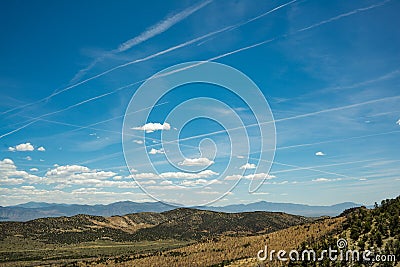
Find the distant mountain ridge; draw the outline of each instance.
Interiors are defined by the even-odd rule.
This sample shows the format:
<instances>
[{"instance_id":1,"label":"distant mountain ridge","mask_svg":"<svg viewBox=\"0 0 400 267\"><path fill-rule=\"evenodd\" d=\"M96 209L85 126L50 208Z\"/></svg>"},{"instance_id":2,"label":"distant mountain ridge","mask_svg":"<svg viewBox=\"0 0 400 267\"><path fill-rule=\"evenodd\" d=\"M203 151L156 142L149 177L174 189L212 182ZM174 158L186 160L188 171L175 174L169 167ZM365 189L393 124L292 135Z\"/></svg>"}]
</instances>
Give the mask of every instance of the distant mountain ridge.
<instances>
[{"instance_id":1,"label":"distant mountain ridge","mask_svg":"<svg viewBox=\"0 0 400 267\"><path fill-rule=\"evenodd\" d=\"M336 216L345 210L350 208L359 207L363 205L351 202L346 202L333 205L329 206L314 206L302 204L284 203L276 203L264 201L257 202L248 204L235 204L222 207L207 207L206 209L215 211L228 212L245 212L260 211L283 212L298 215L311 217L330 216Z\"/></svg>"},{"instance_id":2,"label":"distant mountain ridge","mask_svg":"<svg viewBox=\"0 0 400 267\"><path fill-rule=\"evenodd\" d=\"M142 203L127 201L123 201L105 205L101 204L93 205L69 204L63 204L40 202L30 202L12 206L0 207L0 221L27 221L39 218L49 217L72 216L80 214L84 214L96 216L104 216L123 215L132 213L149 212L154 212L158 213L168 211L175 209L180 206L158 202L142 202ZM192 207L197 209L221 212L234 213L260 211L277 212L283 212L296 215L312 217L329 216L337 216L346 209L362 206L362 205L350 202L347 202L329 206L313 206L301 204L285 203L277 203L261 201L248 204L236 204L219 207L212 206Z\"/></svg>"}]
</instances>

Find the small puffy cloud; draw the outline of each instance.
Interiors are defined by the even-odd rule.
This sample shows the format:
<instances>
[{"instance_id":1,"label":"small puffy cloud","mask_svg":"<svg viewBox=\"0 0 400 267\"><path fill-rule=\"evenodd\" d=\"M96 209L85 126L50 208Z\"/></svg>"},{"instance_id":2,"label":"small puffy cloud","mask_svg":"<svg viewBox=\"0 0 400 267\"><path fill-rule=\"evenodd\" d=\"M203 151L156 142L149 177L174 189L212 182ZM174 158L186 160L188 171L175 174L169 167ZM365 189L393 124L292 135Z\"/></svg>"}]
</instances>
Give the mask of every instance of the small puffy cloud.
<instances>
[{"instance_id":1,"label":"small puffy cloud","mask_svg":"<svg viewBox=\"0 0 400 267\"><path fill-rule=\"evenodd\" d=\"M243 159L244 157L245 156L239 155L235 156L239 159Z\"/></svg>"},{"instance_id":2,"label":"small puffy cloud","mask_svg":"<svg viewBox=\"0 0 400 267\"><path fill-rule=\"evenodd\" d=\"M318 178L311 181L316 182L325 182L330 181L330 179L324 178Z\"/></svg>"},{"instance_id":3,"label":"small puffy cloud","mask_svg":"<svg viewBox=\"0 0 400 267\"><path fill-rule=\"evenodd\" d=\"M156 149L152 148L149 152L149 154L153 155L158 154L164 154L165 152L163 148L159 149Z\"/></svg>"},{"instance_id":4,"label":"small puffy cloud","mask_svg":"<svg viewBox=\"0 0 400 267\"><path fill-rule=\"evenodd\" d=\"M255 174L251 174L243 176L244 175L232 175L226 176L224 180L238 180L242 178L250 180L254 180L271 179L276 178L276 176L268 174L269 173L259 173Z\"/></svg>"},{"instance_id":5,"label":"small puffy cloud","mask_svg":"<svg viewBox=\"0 0 400 267\"><path fill-rule=\"evenodd\" d=\"M179 163L178 164L178 165L185 166L209 166L213 164L215 162L207 158L195 158L191 159L187 158L185 160Z\"/></svg>"},{"instance_id":6,"label":"small puffy cloud","mask_svg":"<svg viewBox=\"0 0 400 267\"><path fill-rule=\"evenodd\" d=\"M326 154L320 151L318 152L316 152L315 155L318 156L325 156Z\"/></svg>"},{"instance_id":7,"label":"small puffy cloud","mask_svg":"<svg viewBox=\"0 0 400 267\"><path fill-rule=\"evenodd\" d=\"M161 173L159 176L162 178L166 178L185 179L194 179L207 178L216 175L218 175L219 174L215 172L210 170L205 170L197 173L181 172L169 172Z\"/></svg>"},{"instance_id":8,"label":"small puffy cloud","mask_svg":"<svg viewBox=\"0 0 400 267\"><path fill-rule=\"evenodd\" d=\"M208 181L204 179L199 179L195 180L186 180L182 181L181 185L184 186L193 186L204 185L208 184Z\"/></svg>"},{"instance_id":9,"label":"small puffy cloud","mask_svg":"<svg viewBox=\"0 0 400 267\"><path fill-rule=\"evenodd\" d=\"M198 179L196 180L186 180L182 181L181 185L184 186L203 186L213 184L221 184L221 182L220 181L215 179L211 180L202 179Z\"/></svg>"},{"instance_id":10,"label":"small puffy cloud","mask_svg":"<svg viewBox=\"0 0 400 267\"><path fill-rule=\"evenodd\" d=\"M255 164L247 163L243 165L238 169L255 169L256 167L256 165Z\"/></svg>"},{"instance_id":11,"label":"small puffy cloud","mask_svg":"<svg viewBox=\"0 0 400 267\"><path fill-rule=\"evenodd\" d=\"M33 159L29 156L25 157L26 160L31 161Z\"/></svg>"},{"instance_id":12,"label":"small puffy cloud","mask_svg":"<svg viewBox=\"0 0 400 267\"><path fill-rule=\"evenodd\" d=\"M31 168L30 171L34 172L39 171L38 168Z\"/></svg>"},{"instance_id":13,"label":"small puffy cloud","mask_svg":"<svg viewBox=\"0 0 400 267\"><path fill-rule=\"evenodd\" d=\"M27 142L29 143L24 143L17 145L14 147L9 147L8 150L13 152L16 151L32 151L34 150L34 146L31 143Z\"/></svg>"},{"instance_id":14,"label":"small puffy cloud","mask_svg":"<svg viewBox=\"0 0 400 267\"><path fill-rule=\"evenodd\" d=\"M146 132L147 133L151 133L155 131L162 130L170 130L171 128L170 124L166 122L162 123L164 124L158 123L146 123L145 125L137 127L134 127L131 129L136 130L141 130Z\"/></svg>"},{"instance_id":15,"label":"small puffy cloud","mask_svg":"<svg viewBox=\"0 0 400 267\"><path fill-rule=\"evenodd\" d=\"M134 143L138 144L142 144L145 143L141 140L133 140Z\"/></svg>"},{"instance_id":16,"label":"small puffy cloud","mask_svg":"<svg viewBox=\"0 0 400 267\"><path fill-rule=\"evenodd\" d=\"M172 185L173 183L174 182L167 180L165 180L161 182L160 185Z\"/></svg>"},{"instance_id":17,"label":"small puffy cloud","mask_svg":"<svg viewBox=\"0 0 400 267\"><path fill-rule=\"evenodd\" d=\"M396 124L400 126L400 118L396 123Z\"/></svg>"},{"instance_id":18,"label":"small puffy cloud","mask_svg":"<svg viewBox=\"0 0 400 267\"><path fill-rule=\"evenodd\" d=\"M43 152L47 150L42 146L37 149L37 150Z\"/></svg>"},{"instance_id":19,"label":"small puffy cloud","mask_svg":"<svg viewBox=\"0 0 400 267\"><path fill-rule=\"evenodd\" d=\"M339 181L343 179L339 178L333 179L323 178L318 178L311 181L316 182L326 182Z\"/></svg>"}]
</instances>

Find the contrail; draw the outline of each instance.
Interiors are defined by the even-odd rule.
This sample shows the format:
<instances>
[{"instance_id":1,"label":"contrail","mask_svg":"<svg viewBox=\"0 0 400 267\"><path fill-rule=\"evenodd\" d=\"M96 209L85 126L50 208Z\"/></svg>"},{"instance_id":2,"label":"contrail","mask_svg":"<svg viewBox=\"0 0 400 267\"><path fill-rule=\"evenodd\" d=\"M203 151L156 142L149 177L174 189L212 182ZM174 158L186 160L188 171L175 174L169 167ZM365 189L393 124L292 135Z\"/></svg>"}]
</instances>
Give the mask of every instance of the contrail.
<instances>
[{"instance_id":1,"label":"contrail","mask_svg":"<svg viewBox=\"0 0 400 267\"><path fill-rule=\"evenodd\" d=\"M1 113L1 115L6 114L15 110L19 109L39 103L50 100L51 98L64 92L86 83L90 81L98 78L116 70L123 68L127 66L145 61L173 51L180 48L187 46L191 44L205 39L217 34L234 29L249 23L264 16L280 9L288 5L297 1L299 1L295 0L288 3L275 8L264 13L254 18L248 20L244 22L225 27L221 29L204 35L169 48L165 50L156 53L143 58L137 59L114 67L91 77L72 85L68 86L63 89L59 90L44 98L37 101L25 104L8 110Z\"/></svg>"},{"instance_id":2,"label":"contrail","mask_svg":"<svg viewBox=\"0 0 400 267\"><path fill-rule=\"evenodd\" d=\"M317 111L294 116L275 120L271 121L261 122L233 128L216 131L203 134L196 135L184 138L177 140L168 141L167 143L179 142L189 140L205 137L218 134L225 133L228 131L232 131L241 129L245 128L256 127L263 125L279 122L309 117L320 114L327 113L334 111L338 111L357 107L370 104L387 101L391 100L400 99L400 95L394 96L381 98L363 102L332 108Z\"/></svg>"},{"instance_id":3,"label":"contrail","mask_svg":"<svg viewBox=\"0 0 400 267\"><path fill-rule=\"evenodd\" d=\"M277 147L276 150L290 149L295 148L301 147L312 146L322 144L337 142L351 140L356 139L360 139L370 137L385 135L396 133L399 133L400 131L400 130L396 130L398 131L392 131L380 133L366 135L356 136L346 138L336 139L318 142L312 143L308 143L293 145L289 146Z\"/></svg>"},{"instance_id":4,"label":"contrail","mask_svg":"<svg viewBox=\"0 0 400 267\"><path fill-rule=\"evenodd\" d=\"M0 139L11 134L21 130L40 120L45 117L59 113L73 108L84 104L97 99L110 95L117 92L118 91L125 89L138 83L139 82L137 82L119 88L113 91L100 95L90 98L75 104L59 110L44 114L38 117L34 118L27 122L27 124L20 127L4 134L0 135Z\"/></svg>"},{"instance_id":5,"label":"contrail","mask_svg":"<svg viewBox=\"0 0 400 267\"><path fill-rule=\"evenodd\" d=\"M124 115L120 115L115 117L104 120L84 126L83 125L79 125L63 122L52 120L45 119L41 118L35 118L27 116L23 116L23 117L28 118L34 120L34 122L39 121L49 122L50 123L62 125L77 128L71 131L77 131L85 129L90 129L90 130L106 132L119 134L123 133L119 131L105 130L107 129L94 128L93 126L107 122L124 117L125 113ZM129 115L134 114L145 110L154 108L155 107L167 104L169 102L165 102L137 110L126 114ZM142 137L141 135L127 134L126 135L134 137ZM148 139L153 140L158 140L151 138L147 137Z\"/></svg>"},{"instance_id":6,"label":"contrail","mask_svg":"<svg viewBox=\"0 0 400 267\"><path fill-rule=\"evenodd\" d=\"M115 52L123 52L157 35L162 33L167 30L174 25L200 9L212 2L209 0L197 5L189 8L175 15L165 19L165 20L150 28L138 36L127 41L120 45Z\"/></svg>"},{"instance_id":7,"label":"contrail","mask_svg":"<svg viewBox=\"0 0 400 267\"><path fill-rule=\"evenodd\" d=\"M194 6L188 8L174 15L168 17L156 24L150 27L143 32L137 36L133 38L126 41L118 46L118 48L111 51L105 53L101 56L97 58L85 68L79 71L74 77L71 81L72 83L84 75L88 71L94 67L97 63L110 56L116 54L126 51L137 45L138 45L166 31L173 26L186 18L195 12L199 10L212 2L213 1L209 0Z\"/></svg>"},{"instance_id":8,"label":"contrail","mask_svg":"<svg viewBox=\"0 0 400 267\"><path fill-rule=\"evenodd\" d=\"M392 0L386 0L384 2L366 7L357 9L353 11L342 14L320 22L316 23L312 25L287 34L282 35L251 45L229 52L216 56L205 61L202 61L205 63L197 63L190 66L167 73L160 75L161 76L167 75L173 73L187 69L202 64L232 55L253 48L275 41L275 40L288 37L297 33L312 29L339 19L371 9L376 7L381 6L391 1ZM41 100L22 106L24 107L32 105L32 104L41 102L70 89L111 72L116 69L118 69L133 63L129 62L128 63L115 67L99 74L94 76L74 85L70 86L47 97ZM40 118L60 112L96 99L115 93L117 91L111 91L111 92L86 100L72 106L66 108L60 111L53 112L43 115L38 118ZM35 122L28 122L31 124L23 126L8 133L0 135L0 139L10 134L20 130ZM327 112L328 111L320 111L312 115ZM310 116L306 114L304 115L300 115L295 118L298 118L305 116ZM144 79L144 80L133 83L134 84L144 81L148 79ZM9 110L2 113L3 114L10 112L11 110ZM155 76L150 78L157 78L160 76ZM18 106L12 110L19 108ZM377 101L383 101L378 99Z\"/></svg>"},{"instance_id":9,"label":"contrail","mask_svg":"<svg viewBox=\"0 0 400 267\"><path fill-rule=\"evenodd\" d=\"M382 6L391 1L392 0L386 0L380 3L376 4L375 4L365 7L356 9L352 11L338 15L338 16L328 19L304 28L298 31L306 31L314 28L327 23L340 19L344 17L347 17L351 15L366 11L377 7Z\"/></svg>"},{"instance_id":10,"label":"contrail","mask_svg":"<svg viewBox=\"0 0 400 267\"><path fill-rule=\"evenodd\" d=\"M317 166L305 167L298 166L285 164L279 163L276 164L284 166L294 167L295 168L291 169L276 171L271 172L271 174L283 173L295 171L306 170L313 170L311 171L317 170L314 168L320 168L337 166L348 165L353 165L353 164L369 162L379 160L377 159L371 159L367 160L361 160L349 162L336 163L332 164L318 165ZM331 172L326 174L333 174L339 176L348 178L349 176ZM274 162L272 163L276 163L277 162Z\"/></svg>"}]
</instances>

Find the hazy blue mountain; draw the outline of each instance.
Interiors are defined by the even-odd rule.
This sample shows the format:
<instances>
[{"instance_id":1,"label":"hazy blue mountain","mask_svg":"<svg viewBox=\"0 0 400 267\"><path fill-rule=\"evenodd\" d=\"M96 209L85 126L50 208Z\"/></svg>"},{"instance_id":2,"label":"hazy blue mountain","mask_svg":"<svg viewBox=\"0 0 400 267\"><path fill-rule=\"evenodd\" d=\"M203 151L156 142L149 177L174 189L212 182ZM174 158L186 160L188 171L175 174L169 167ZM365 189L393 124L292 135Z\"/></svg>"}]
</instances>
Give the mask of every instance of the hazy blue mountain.
<instances>
[{"instance_id":1,"label":"hazy blue mountain","mask_svg":"<svg viewBox=\"0 0 400 267\"><path fill-rule=\"evenodd\" d=\"M156 212L158 213L175 209L180 205L172 205L159 202L148 202L140 203L128 201L123 201L105 205L100 204L96 205L64 204L37 202L30 202L13 206L0 207L0 221L26 221L46 217L73 216L79 214L102 216L123 215L132 213L147 212ZM262 201L260 202L245 204L235 204L221 207L207 206L194 208L213 211L232 213L259 211L284 212L290 214L312 217L327 216L337 216L346 209L362 205L350 202L342 203L330 206L313 206L301 204L285 203L277 203Z\"/></svg>"},{"instance_id":2,"label":"hazy blue mountain","mask_svg":"<svg viewBox=\"0 0 400 267\"><path fill-rule=\"evenodd\" d=\"M123 201L105 205L100 204L96 205L65 204L55 204L31 202L14 206L0 207L0 220L5 221L26 221L46 217L75 216L73 215L82 214L102 216L123 215L131 213L148 212L159 212L168 211L177 207L159 202L147 202L139 203L128 201Z\"/></svg>"},{"instance_id":3,"label":"hazy blue mountain","mask_svg":"<svg viewBox=\"0 0 400 267\"><path fill-rule=\"evenodd\" d=\"M285 203L277 203L262 201L248 204L236 204L220 207L206 207L205 209L216 211L225 212L242 212L263 211L280 212L284 212L290 214L312 217L327 216L337 216L346 209L356 207L362 206L363 205L350 202L341 203L329 206L314 206L301 204Z\"/></svg>"}]
</instances>

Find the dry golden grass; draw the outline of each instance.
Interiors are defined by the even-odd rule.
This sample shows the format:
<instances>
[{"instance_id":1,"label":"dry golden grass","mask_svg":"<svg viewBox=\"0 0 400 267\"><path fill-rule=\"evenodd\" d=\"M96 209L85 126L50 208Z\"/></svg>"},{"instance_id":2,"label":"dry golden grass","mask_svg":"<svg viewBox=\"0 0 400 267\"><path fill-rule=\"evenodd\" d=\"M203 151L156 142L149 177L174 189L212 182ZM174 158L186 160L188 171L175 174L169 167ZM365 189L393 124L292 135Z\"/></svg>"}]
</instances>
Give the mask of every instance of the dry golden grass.
<instances>
[{"instance_id":1,"label":"dry golden grass","mask_svg":"<svg viewBox=\"0 0 400 267\"><path fill-rule=\"evenodd\" d=\"M224 262L231 262L231 266L257 266L256 256L258 251L263 248L267 244L269 248L277 250L283 249L289 251L300 246L303 241L319 238L339 228L346 218L340 218L330 218L303 225L292 227L268 234L255 236L241 237L223 237L218 240L197 243L189 246L167 251L161 252L156 255L149 255L143 258L137 259L133 259L122 262L118 262L118 258L110 259L95 266L130 266L141 267L160 266L177 267L188 266L192 267L199 266L210 266Z\"/></svg>"},{"instance_id":2,"label":"dry golden grass","mask_svg":"<svg viewBox=\"0 0 400 267\"><path fill-rule=\"evenodd\" d=\"M142 223L136 223L126 216L114 216L110 217L106 217L107 222L104 222L93 219L88 219L98 227L108 227L121 230L129 233L133 233L139 229L154 226L154 225Z\"/></svg>"}]
</instances>

